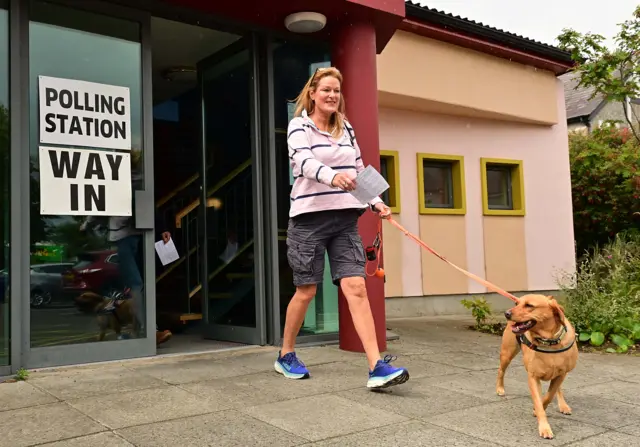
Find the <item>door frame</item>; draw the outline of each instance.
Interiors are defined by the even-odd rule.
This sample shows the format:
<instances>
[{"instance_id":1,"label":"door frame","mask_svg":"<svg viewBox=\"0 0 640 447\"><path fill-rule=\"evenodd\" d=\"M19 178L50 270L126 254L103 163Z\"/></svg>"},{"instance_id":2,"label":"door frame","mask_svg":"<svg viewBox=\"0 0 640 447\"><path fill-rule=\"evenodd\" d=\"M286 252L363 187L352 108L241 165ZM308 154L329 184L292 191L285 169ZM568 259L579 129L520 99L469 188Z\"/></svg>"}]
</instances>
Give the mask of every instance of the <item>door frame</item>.
<instances>
[{"instance_id":1,"label":"door frame","mask_svg":"<svg viewBox=\"0 0 640 447\"><path fill-rule=\"evenodd\" d=\"M81 343L49 347L31 348L31 311L29 303L23 296L25 290L30 290L30 230L30 203L21 199L21 195L29 196L29 151L21 150L30 143L29 41L30 13L30 0L10 0L10 30L11 142L11 201L11 259L10 266L11 284L16 286L10 288L11 310L11 371L15 372L21 368L36 368L152 356L156 354L155 327L155 231L144 231L142 243L144 262L144 287L146 318L146 338L139 339ZM63 6L140 23L141 66L142 70L142 115L144 187L145 193L153 197L154 187L152 77L150 21L151 17L149 13L96 0L47 0Z\"/></svg>"},{"instance_id":2,"label":"door frame","mask_svg":"<svg viewBox=\"0 0 640 447\"><path fill-rule=\"evenodd\" d=\"M259 45L260 37L254 31L245 34L237 41L199 62L197 66L201 105L200 110L200 126L202 194L199 209L199 216L204 230L200 239L202 246L201 268L202 288L203 335L207 338L256 345L265 345L267 340L266 303L265 236L264 225L265 219L263 209L265 186L262 171L264 163L262 130L260 124L260 78ZM250 92L250 120L252 169L254 248L254 278L256 314L256 328L251 328L238 326L214 324L209 321L209 281L207 229L207 166L205 114L203 71L244 51L248 51L251 75Z\"/></svg>"}]
</instances>

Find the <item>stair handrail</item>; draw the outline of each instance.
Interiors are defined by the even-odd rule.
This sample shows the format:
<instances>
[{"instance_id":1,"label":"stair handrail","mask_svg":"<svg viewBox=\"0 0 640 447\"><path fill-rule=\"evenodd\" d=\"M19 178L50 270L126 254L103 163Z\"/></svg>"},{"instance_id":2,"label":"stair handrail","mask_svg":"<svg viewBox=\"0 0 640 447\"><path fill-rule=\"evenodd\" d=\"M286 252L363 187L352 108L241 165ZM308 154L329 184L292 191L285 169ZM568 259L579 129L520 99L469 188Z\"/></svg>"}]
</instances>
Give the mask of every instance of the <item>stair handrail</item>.
<instances>
[{"instance_id":1,"label":"stair handrail","mask_svg":"<svg viewBox=\"0 0 640 447\"><path fill-rule=\"evenodd\" d=\"M212 187L207 193L207 199L211 196L239 175L252 164L251 158L248 158L221 180ZM176 228L181 228L182 223L182 219L198 207L202 203L198 197L175 214L175 224ZM207 206L213 206L213 202L209 203L209 200L207 200Z\"/></svg>"}]
</instances>

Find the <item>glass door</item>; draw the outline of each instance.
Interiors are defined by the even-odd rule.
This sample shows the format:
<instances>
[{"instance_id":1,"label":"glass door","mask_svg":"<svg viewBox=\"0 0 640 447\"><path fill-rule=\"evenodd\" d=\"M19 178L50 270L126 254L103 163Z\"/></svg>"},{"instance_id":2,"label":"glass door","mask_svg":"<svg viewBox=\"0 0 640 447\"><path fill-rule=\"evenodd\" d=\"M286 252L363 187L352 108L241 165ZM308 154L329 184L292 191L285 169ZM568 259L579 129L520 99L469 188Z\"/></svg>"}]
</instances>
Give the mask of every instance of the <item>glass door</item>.
<instances>
[{"instance_id":1,"label":"glass door","mask_svg":"<svg viewBox=\"0 0 640 447\"><path fill-rule=\"evenodd\" d=\"M202 103L202 138L204 183L201 210L203 221L202 260L204 337L211 339L263 345L264 311L264 291L258 251L261 244L257 212L260 203L256 164L258 124L255 111L257 83L254 73L254 53L251 39L244 38L197 64L198 69Z\"/></svg>"}]
</instances>

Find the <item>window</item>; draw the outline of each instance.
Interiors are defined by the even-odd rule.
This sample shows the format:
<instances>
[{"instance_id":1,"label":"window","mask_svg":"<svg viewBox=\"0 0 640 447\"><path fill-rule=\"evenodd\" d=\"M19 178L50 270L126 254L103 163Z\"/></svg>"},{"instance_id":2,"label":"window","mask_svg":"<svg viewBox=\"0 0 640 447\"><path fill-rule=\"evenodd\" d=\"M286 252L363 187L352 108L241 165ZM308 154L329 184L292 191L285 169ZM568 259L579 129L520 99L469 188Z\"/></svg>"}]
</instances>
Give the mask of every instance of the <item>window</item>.
<instances>
[{"instance_id":1,"label":"window","mask_svg":"<svg viewBox=\"0 0 640 447\"><path fill-rule=\"evenodd\" d=\"M525 214L524 201L524 187L522 161L514 160L492 159L483 158L481 161L481 171L483 206L484 215L522 216Z\"/></svg>"},{"instance_id":2,"label":"window","mask_svg":"<svg viewBox=\"0 0 640 447\"><path fill-rule=\"evenodd\" d=\"M8 2L0 0L0 366L8 365L10 356L9 350L10 344L10 328L9 323L10 319L9 272L10 247L9 243L10 223L10 158L9 109L9 16L7 8Z\"/></svg>"},{"instance_id":3,"label":"window","mask_svg":"<svg viewBox=\"0 0 640 447\"><path fill-rule=\"evenodd\" d=\"M464 215L466 211L464 172L464 160L462 156L425 154L417 154L419 206L420 214L437 214Z\"/></svg>"},{"instance_id":4,"label":"window","mask_svg":"<svg viewBox=\"0 0 640 447\"><path fill-rule=\"evenodd\" d=\"M62 286L52 289L52 306L31 313L30 338L32 348L96 342L95 315L80 313L68 319L69 310L59 305L66 306L88 290L106 296L130 286L136 317L142 327L144 323L144 259L140 260L141 237L135 233L114 241L106 229L111 221L110 217L99 217L86 226L87 218L79 216L42 214L40 205L41 181L39 152L40 142L39 96L40 76L62 78L66 80L90 82L129 89L130 122L127 127L131 141L131 174L134 179L143 179L142 84L142 50L140 40L140 23L75 9L36 0L32 5L29 28L30 110L30 190L31 194L30 233L33 250L31 264L35 267L41 264L78 262L68 275L61 275ZM132 257L125 268L104 269L103 256L113 250L123 251ZM115 217L114 228L126 227L130 222ZM129 338L145 337L145 333L127 329ZM77 145L73 149L92 150L97 148ZM116 147L97 150L115 153ZM106 340L116 340L115 334L109 333Z\"/></svg>"},{"instance_id":5,"label":"window","mask_svg":"<svg viewBox=\"0 0 640 447\"><path fill-rule=\"evenodd\" d=\"M400 213L400 192L399 169L399 156L397 151L380 151L380 172L389 184L390 188L382 194L382 200L391 208L392 212L396 214Z\"/></svg>"}]
</instances>

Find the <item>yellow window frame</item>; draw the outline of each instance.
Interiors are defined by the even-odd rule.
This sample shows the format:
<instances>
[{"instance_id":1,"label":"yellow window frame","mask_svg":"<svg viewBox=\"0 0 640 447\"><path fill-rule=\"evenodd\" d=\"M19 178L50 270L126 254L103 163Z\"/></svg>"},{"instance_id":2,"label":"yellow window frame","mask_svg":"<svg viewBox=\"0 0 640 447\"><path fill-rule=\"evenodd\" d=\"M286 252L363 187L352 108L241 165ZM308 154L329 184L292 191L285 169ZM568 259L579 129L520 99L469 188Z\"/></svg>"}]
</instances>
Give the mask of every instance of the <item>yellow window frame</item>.
<instances>
[{"instance_id":1,"label":"yellow window frame","mask_svg":"<svg viewBox=\"0 0 640 447\"><path fill-rule=\"evenodd\" d=\"M464 157L456 155L450 155L423 153L417 153L418 192L419 204L419 213L423 215L466 215L466 193L465 180ZM452 167L453 208L434 208L426 207L425 203L424 186L424 160L430 161L450 163Z\"/></svg>"},{"instance_id":2,"label":"yellow window frame","mask_svg":"<svg viewBox=\"0 0 640 447\"><path fill-rule=\"evenodd\" d=\"M399 214L401 209L400 188L399 161L399 151L381 150L380 153L380 159L387 159L388 182L390 186L389 193L389 203L387 203L393 214Z\"/></svg>"},{"instance_id":3,"label":"yellow window frame","mask_svg":"<svg viewBox=\"0 0 640 447\"><path fill-rule=\"evenodd\" d=\"M526 212L525 207L524 175L523 170L523 160L518 160L491 158L481 158L481 180L483 207L483 214L489 216L525 216ZM513 210L493 209L489 209L488 198L487 173L487 165L495 165L510 168L511 172L511 182Z\"/></svg>"}]
</instances>

